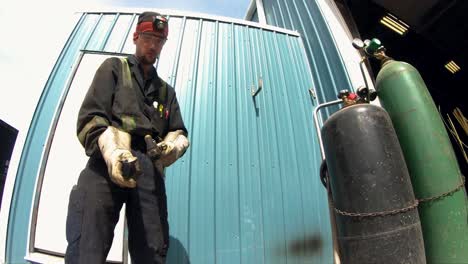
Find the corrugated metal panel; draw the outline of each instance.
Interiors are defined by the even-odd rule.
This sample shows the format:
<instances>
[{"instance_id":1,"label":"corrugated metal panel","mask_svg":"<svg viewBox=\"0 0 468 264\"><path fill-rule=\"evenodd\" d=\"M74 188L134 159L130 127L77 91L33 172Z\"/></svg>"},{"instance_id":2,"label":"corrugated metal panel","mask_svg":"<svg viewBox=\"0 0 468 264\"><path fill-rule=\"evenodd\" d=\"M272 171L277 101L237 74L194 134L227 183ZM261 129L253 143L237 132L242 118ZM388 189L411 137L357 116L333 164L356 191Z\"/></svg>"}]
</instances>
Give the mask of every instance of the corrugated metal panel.
<instances>
[{"instance_id":1,"label":"corrugated metal panel","mask_svg":"<svg viewBox=\"0 0 468 264\"><path fill-rule=\"evenodd\" d=\"M298 31L302 35L304 42L307 55L313 72L314 80L314 87L317 91L318 97L320 102L335 100L339 90L346 89L352 89L351 83L347 74L344 63L335 44L333 37L316 1L316 0L307 1L305 0L263 0L263 4L267 21L267 24Z\"/></svg>"},{"instance_id":2,"label":"corrugated metal panel","mask_svg":"<svg viewBox=\"0 0 468 264\"><path fill-rule=\"evenodd\" d=\"M331 238L325 189L320 184L318 175L319 153L311 118L314 103L308 95L308 89L312 86L311 71L307 63L301 39L296 36L241 24L186 17L171 17L170 22L170 36L158 66L158 74L176 87L183 116L190 133L191 147L185 156L167 171L167 188L171 241L169 263L327 263L331 261ZM74 30L55 67L45 88L32 122L19 167L8 228L7 260L14 263L23 262L26 246L29 214L33 199L34 183L39 172L43 153L47 151L50 126L54 131L56 115L60 113L62 93L66 96L67 80L73 73L72 69L82 48L93 52L133 52L131 41L135 20L135 13L101 14L85 13ZM263 88L254 99L251 94L252 85L256 90L260 78L263 82ZM72 141L76 135L70 135Z\"/></svg>"}]
</instances>

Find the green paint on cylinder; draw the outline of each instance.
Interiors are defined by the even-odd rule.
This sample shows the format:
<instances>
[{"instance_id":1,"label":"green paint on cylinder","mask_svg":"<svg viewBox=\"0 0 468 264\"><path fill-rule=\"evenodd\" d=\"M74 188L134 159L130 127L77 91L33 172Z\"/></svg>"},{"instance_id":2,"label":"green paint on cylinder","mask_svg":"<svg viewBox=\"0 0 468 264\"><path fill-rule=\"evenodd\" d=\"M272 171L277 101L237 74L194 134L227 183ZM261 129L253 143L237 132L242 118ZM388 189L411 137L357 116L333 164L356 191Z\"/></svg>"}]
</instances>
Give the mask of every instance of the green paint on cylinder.
<instances>
[{"instance_id":1,"label":"green paint on cylinder","mask_svg":"<svg viewBox=\"0 0 468 264\"><path fill-rule=\"evenodd\" d=\"M448 134L434 102L420 74L414 67L407 63L396 61L389 59L384 62L376 80L376 88L382 105L390 115L401 145L410 174L415 194L418 199L437 196L456 188L462 181L461 174ZM423 231L427 263L468 263L468 227L467 198L465 189L461 188L460 190L451 195L444 198L429 202L424 202L419 205L419 210Z\"/></svg>"}]
</instances>

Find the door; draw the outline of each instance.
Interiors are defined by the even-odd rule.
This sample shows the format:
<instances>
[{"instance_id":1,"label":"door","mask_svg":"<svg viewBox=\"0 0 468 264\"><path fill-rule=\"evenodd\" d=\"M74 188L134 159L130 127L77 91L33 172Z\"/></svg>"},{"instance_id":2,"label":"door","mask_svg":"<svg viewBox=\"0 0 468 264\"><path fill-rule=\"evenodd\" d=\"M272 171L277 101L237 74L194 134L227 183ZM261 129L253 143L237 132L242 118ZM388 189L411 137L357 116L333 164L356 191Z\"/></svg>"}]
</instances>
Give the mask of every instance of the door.
<instances>
[{"instance_id":1,"label":"door","mask_svg":"<svg viewBox=\"0 0 468 264\"><path fill-rule=\"evenodd\" d=\"M81 171L85 166L88 159L76 135L76 126L79 109L94 76L95 72L100 65L110 55L94 54L84 54L82 58L78 63L76 73L73 77L61 111L59 110L57 126L51 134L52 138L49 153L45 156L46 162L43 175L37 180L43 184L39 187L38 198L36 223L31 226L31 242L36 251L46 252L53 255L63 256L67 245L65 233L65 227L69 196L71 189L76 182ZM123 250L123 226L124 218L122 209L120 218L115 231L114 240L108 257L108 261L122 262Z\"/></svg>"}]
</instances>

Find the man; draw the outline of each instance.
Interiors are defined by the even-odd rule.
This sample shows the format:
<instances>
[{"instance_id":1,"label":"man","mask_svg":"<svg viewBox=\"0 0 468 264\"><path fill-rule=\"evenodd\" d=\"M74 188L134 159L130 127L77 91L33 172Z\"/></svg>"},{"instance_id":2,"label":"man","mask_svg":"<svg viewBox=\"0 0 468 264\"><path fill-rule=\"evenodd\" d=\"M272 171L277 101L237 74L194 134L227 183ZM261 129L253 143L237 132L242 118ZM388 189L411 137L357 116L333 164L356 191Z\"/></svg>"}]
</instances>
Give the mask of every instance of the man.
<instances>
[{"instance_id":1,"label":"man","mask_svg":"<svg viewBox=\"0 0 468 264\"><path fill-rule=\"evenodd\" d=\"M77 130L78 137L89 159L70 195L67 219L67 237L68 245L65 257L65 263L80 263L93 264L104 263L112 243L114 230L122 205L126 204L129 250L133 263L165 263L169 239L167 216L167 206L164 182L164 168L170 165L183 155L188 147L187 130L183 122L174 89L159 78L153 65L160 54L168 35L168 25L166 17L154 12L144 12L139 17L133 39L136 49L135 54L125 59L113 57L104 61L96 72L95 76L79 111Z\"/></svg>"}]
</instances>

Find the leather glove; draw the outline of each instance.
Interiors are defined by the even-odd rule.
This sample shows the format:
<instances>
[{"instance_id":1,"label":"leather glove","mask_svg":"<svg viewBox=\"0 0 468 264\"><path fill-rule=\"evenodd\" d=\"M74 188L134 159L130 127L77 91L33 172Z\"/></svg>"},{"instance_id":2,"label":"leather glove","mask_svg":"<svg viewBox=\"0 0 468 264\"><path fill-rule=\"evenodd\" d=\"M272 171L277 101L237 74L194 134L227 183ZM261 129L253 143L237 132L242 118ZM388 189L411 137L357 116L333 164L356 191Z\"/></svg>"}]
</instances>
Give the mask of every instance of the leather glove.
<instances>
[{"instance_id":1,"label":"leather glove","mask_svg":"<svg viewBox=\"0 0 468 264\"><path fill-rule=\"evenodd\" d=\"M167 167L171 165L184 154L186 150L189 146L189 142L187 138L182 130L175 130L177 131L172 131L167 134L163 141L157 144L160 149L162 149L161 155L158 161L162 166Z\"/></svg>"},{"instance_id":2,"label":"leather glove","mask_svg":"<svg viewBox=\"0 0 468 264\"><path fill-rule=\"evenodd\" d=\"M131 154L131 135L112 126L109 126L99 137L98 144L107 166L110 179L116 184L122 187L131 188L136 187L136 176L141 173L140 165L137 158Z\"/></svg>"}]
</instances>

